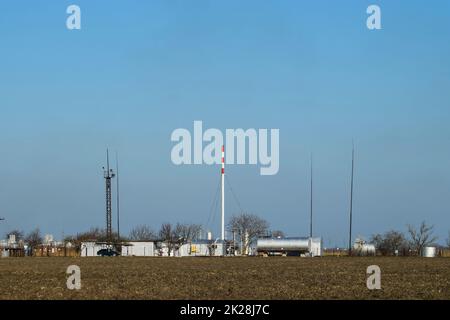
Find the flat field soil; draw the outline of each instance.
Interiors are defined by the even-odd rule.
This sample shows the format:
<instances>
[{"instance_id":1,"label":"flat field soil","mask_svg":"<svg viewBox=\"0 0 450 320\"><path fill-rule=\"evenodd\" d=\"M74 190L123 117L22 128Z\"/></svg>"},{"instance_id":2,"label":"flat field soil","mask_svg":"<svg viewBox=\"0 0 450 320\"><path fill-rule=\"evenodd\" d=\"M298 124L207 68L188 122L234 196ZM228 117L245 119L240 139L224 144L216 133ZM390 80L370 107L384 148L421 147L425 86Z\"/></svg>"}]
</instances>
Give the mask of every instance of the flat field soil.
<instances>
[{"instance_id":1,"label":"flat field soil","mask_svg":"<svg viewBox=\"0 0 450 320\"><path fill-rule=\"evenodd\" d=\"M311 258L284 257L174 258L105 257L85 258L56 258L0 258L0 299L239 299L435 299L450 299L450 258L412 258L358 257L333 257ZM378 265L381 269L381 290L368 290L366 285L367 277L366 270L369 265ZM81 290L69 290L66 285L67 277L66 270L69 265L78 265L81 270Z\"/></svg>"}]
</instances>

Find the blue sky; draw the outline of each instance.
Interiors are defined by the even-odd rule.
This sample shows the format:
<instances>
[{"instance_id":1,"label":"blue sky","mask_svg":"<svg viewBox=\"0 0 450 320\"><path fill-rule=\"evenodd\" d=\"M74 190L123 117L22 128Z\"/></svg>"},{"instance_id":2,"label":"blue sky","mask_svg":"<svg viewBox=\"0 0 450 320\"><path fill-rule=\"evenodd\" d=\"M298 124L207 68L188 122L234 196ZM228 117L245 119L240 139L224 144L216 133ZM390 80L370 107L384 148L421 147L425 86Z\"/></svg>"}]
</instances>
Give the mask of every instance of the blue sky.
<instances>
[{"instance_id":1,"label":"blue sky","mask_svg":"<svg viewBox=\"0 0 450 320\"><path fill-rule=\"evenodd\" d=\"M351 148L353 138L356 145L354 212L354 234L367 236L394 228L405 231L407 224L418 224L423 220L435 225L436 234L444 241L450 228L450 53L450 3L446 1L196 1L192 0L114 1L47 1L1 2L0 12L0 215L8 219L0 224L0 235L13 228L28 230L36 226L58 237L104 224L104 182L102 176L106 147L119 151L121 160L122 231L126 231L138 224L149 224L156 229L164 221L206 223L219 177L218 166L174 166L170 159L170 133L177 128L192 128L194 120L202 120L205 128L280 128L280 172L274 176L260 176L257 166L228 166L227 173L244 210L257 214L269 221L273 229L282 229L290 236L307 235L309 226L309 156L314 153L314 180L315 234L323 236L326 245L345 245L347 241ZM377 3L382 9L382 30L372 32L366 28L366 7ZM82 12L82 30L66 30L66 7L71 4L80 5ZM227 216L240 210L228 191ZM218 235L220 218L216 216L213 231Z\"/></svg>"}]
</instances>

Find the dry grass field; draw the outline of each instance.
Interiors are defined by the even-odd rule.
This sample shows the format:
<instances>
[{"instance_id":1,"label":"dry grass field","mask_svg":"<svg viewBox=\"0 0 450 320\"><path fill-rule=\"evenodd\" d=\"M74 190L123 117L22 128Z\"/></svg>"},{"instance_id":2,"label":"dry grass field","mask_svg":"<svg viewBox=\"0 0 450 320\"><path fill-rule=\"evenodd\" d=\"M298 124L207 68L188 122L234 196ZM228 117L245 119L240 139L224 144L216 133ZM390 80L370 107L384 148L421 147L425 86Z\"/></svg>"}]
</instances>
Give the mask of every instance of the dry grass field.
<instances>
[{"instance_id":1,"label":"dry grass field","mask_svg":"<svg viewBox=\"0 0 450 320\"><path fill-rule=\"evenodd\" d=\"M342 257L306 258L285 257L255 258L149 258L99 257L97 258L8 258L0 259L0 299L252 299L450 299L450 258L425 259L421 258ZM378 265L381 269L382 290L369 291L366 286L366 268L370 265ZM66 268L74 264L81 268L81 290L75 291L68 290L66 286Z\"/></svg>"}]
</instances>

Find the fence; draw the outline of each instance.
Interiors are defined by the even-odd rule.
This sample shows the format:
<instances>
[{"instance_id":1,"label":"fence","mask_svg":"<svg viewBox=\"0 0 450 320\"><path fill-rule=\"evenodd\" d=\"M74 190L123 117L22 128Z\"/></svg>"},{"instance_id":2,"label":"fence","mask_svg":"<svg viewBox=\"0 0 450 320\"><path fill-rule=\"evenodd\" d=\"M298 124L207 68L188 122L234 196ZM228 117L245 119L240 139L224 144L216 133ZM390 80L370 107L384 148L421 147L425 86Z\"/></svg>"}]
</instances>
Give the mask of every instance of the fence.
<instances>
[{"instance_id":1,"label":"fence","mask_svg":"<svg viewBox=\"0 0 450 320\"><path fill-rule=\"evenodd\" d=\"M77 248L70 247L70 248L63 246L57 246L59 247L51 246L39 246L33 250L33 256L38 257L75 257L79 256L79 252L75 249Z\"/></svg>"}]
</instances>

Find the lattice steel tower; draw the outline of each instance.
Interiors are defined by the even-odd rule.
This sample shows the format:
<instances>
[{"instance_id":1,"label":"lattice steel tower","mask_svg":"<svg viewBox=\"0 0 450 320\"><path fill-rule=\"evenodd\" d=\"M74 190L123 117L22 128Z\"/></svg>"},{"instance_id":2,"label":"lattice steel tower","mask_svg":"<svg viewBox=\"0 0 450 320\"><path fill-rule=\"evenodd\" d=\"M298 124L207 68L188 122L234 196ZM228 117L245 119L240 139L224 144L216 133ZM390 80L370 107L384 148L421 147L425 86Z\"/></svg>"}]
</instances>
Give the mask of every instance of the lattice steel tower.
<instances>
[{"instance_id":1,"label":"lattice steel tower","mask_svg":"<svg viewBox=\"0 0 450 320\"><path fill-rule=\"evenodd\" d=\"M107 165L106 170L104 166L103 168L106 187L106 231L107 241L112 243L112 198L111 179L115 177L115 175L112 169L110 169L109 164L109 152L107 148Z\"/></svg>"}]
</instances>

